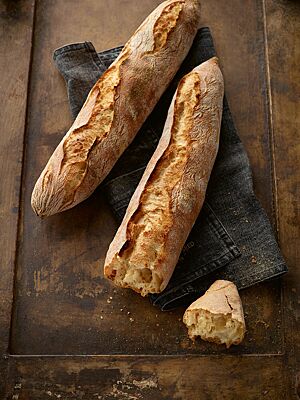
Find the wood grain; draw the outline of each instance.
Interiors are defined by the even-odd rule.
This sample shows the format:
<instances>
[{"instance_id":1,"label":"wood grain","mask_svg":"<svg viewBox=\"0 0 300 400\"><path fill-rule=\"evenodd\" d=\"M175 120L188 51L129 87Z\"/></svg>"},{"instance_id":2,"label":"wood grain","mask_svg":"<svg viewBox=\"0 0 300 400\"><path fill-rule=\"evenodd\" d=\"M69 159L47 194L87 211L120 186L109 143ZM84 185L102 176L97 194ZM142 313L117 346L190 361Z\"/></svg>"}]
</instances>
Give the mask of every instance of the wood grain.
<instances>
[{"instance_id":1,"label":"wood grain","mask_svg":"<svg viewBox=\"0 0 300 400\"><path fill-rule=\"evenodd\" d=\"M252 168L255 192L272 221L274 222L272 199L271 152L269 144L269 130L267 109L268 105L265 57L264 38L263 9L262 0L250 0L242 1L238 0L224 1L221 6L219 1L202 1L202 25L210 27L221 66L225 76L225 92L228 99L235 124L240 137L246 148Z\"/></svg>"},{"instance_id":2,"label":"wood grain","mask_svg":"<svg viewBox=\"0 0 300 400\"><path fill-rule=\"evenodd\" d=\"M112 284L103 278L101 264L116 228L115 223L101 196L101 187L86 201L70 211L42 220L34 216L30 206L31 190L41 170L70 123L65 87L51 60L53 50L64 43L86 39L93 41L98 50L125 42L129 35L158 2L150 0L133 7L131 2L112 1L108 8L93 0L83 8L76 5L68 15L70 0L49 2L39 2L36 14L35 43L29 109L28 132L22 213L17 284L12 342L12 353L18 354L173 354L223 352L217 347L208 347L200 342L194 347L187 339L185 329L181 321L183 310L165 314L150 306L148 299L142 299L128 290L115 289ZM203 3L203 24L211 27L224 72L227 92L241 136L253 158L253 168L256 179L258 190L270 215L272 214L272 188L269 175L270 168L264 92L266 83L261 56L264 52L263 23L258 24L263 12L260 2L234 0L235 12L240 16L239 31L247 25L246 34L234 33L231 27L235 24L236 14L231 12L231 5L225 2L221 9L218 0ZM231 353L277 353L282 351L280 309L273 304L279 304L280 292L279 282L246 290L244 294L249 322L247 339L242 347L232 349ZM120 24L116 22L112 7L119 10ZM82 19L90 21L88 25L79 22L79 12ZM64 30L56 29L63 24ZM103 21L104 26L99 26L99 21ZM255 120L248 114L256 115ZM170 323L174 328L169 330Z\"/></svg>"},{"instance_id":3,"label":"wood grain","mask_svg":"<svg viewBox=\"0 0 300 400\"><path fill-rule=\"evenodd\" d=\"M94 357L84 358L80 357L40 358L23 358L15 357L11 360L10 377L10 388L9 395L19 395L18 400L43 400L60 398L66 400L89 400L93 399L110 400L116 399L125 400L203 400L231 400L239 398L245 400L262 400L286 399L285 390L281 380L283 371L282 358L275 356L271 357L265 356L255 358L255 369L253 357L228 357L224 356L208 357L122 357Z\"/></svg>"},{"instance_id":4,"label":"wood grain","mask_svg":"<svg viewBox=\"0 0 300 400\"><path fill-rule=\"evenodd\" d=\"M101 195L101 188L88 200L72 210L45 220L36 218L30 209L30 196L33 185L47 159L70 124L70 119L64 83L51 61L53 49L69 42L91 40L99 51L123 43L143 19L160 1L156 0L100 2L96 0L78 1L65 0L37 1L34 29L33 56L30 78L30 86L27 91L33 21L34 2L0 0L0 70L6 84L0 94L0 110L3 135L0 145L1 188L0 195L1 214L0 257L2 272L0 283L0 398L4 397L4 384L8 384L5 398L22 400L57 399L180 399L184 400L237 399L296 399L300 397L299 334L299 190L299 122L300 6L297 0L242 0L202 2L202 25L210 25L225 76L226 91L237 128L250 156L256 192L277 230L281 248L289 266L289 273L283 280L283 292L278 280L242 291L241 295L245 308L247 335L244 343L227 351L222 347L198 341L194 346L188 339L181 318L184 310L162 313L131 291L114 289L100 274L99 266L116 228L114 220ZM9 356L8 349L16 249L17 254L14 308ZM29 96L26 130L25 154L23 148L27 96Z\"/></svg>"},{"instance_id":5,"label":"wood grain","mask_svg":"<svg viewBox=\"0 0 300 400\"><path fill-rule=\"evenodd\" d=\"M0 111L1 131L0 154L0 169L1 173L0 188L0 263L1 269L0 292L0 351L3 356L8 352L9 340L9 333L13 295L13 285L17 232L19 209L19 199L21 182L23 151L27 97L28 75L30 59L34 1L26 1L12 2L1 0L0 5L0 72L2 84L0 94ZM3 391L4 367L6 363L6 357L0 367L0 398Z\"/></svg>"},{"instance_id":6,"label":"wood grain","mask_svg":"<svg viewBox=\"0 0 300 400\"><path fill-rule=\"evenodd\" d=\"M283 301L282 305L284 313L285 325L286 366L288 370L286 385L289 389L289 398L300 397L300 342L299 338L300 326L300 253L299 249L300 237L300 177L299 173L300 167L300 115L299 111L300 97L300 75L299 71L300 59L300 5L299 1L266 0L266 22L270 86L271 94L272 142L274 153L274 170L276 189L275 196L276 196L279 243L289 268L289 273L283 278Z\"/></svg>"}]
</instances>

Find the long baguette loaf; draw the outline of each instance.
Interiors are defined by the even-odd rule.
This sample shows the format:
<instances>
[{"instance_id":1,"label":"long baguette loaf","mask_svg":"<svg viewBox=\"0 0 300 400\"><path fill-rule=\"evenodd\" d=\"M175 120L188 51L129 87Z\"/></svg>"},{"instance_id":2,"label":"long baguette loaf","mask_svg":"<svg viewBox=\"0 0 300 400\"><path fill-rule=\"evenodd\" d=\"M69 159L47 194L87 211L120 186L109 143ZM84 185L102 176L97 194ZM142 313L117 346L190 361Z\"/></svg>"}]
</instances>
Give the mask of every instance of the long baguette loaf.
<instances>
[{"instance_id":1,"label":"long baguette loaf","mask_svg":"<svg viewBox=\"0 0 300 400\"><path fill-rule=\"evenodd\" d=\"M117 285L123 287L129 287L143 295L161 292L166 286L173 272L186 239L202 207L208 182L218 149L224 87L222 74L215 57L194 69L180 81L172 102L161 139L128 206L126 214L110 246L105 260L104 275Z\"/></svg>"},{"instance_id":2,"label":"long baguette loaf","mask_svg":"<svg viewBox=\"0 0 300 400\"><path fill-rule=\"evenodd\" d=\"M88 197L107 175L117 160L135 136L174 76L184 58L187 54L198 28L200 8L199 0L168 0L159 5L142 24L127 43L117 59L95 84L75 121L54 152L35 185L32 195L32 207L37 215L46 216L71 208Z\"/></svg>"}]
</instances>

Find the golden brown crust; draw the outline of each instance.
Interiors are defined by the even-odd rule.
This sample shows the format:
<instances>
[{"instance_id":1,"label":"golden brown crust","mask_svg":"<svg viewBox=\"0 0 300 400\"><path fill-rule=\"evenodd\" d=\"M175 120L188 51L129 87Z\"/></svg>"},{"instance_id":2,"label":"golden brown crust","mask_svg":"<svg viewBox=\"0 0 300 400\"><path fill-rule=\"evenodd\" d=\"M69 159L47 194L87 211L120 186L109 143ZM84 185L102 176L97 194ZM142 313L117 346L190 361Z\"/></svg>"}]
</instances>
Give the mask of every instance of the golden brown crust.
<instances>
[{"instance_id":1,"label":"golden brown crust","mask_svg":"<svg viewBox=\"0 0 300 400\"><path fill-rule=\"evenodd\" d=\"M32 194L32 206L37 215L51 215L72 207L87 198L103 180L124 150L131 142L173 77L189 49L198 27L199 19L199 3L194 0L168 0L158 6L137 30L125 46L118 58L95 84L72 126L54 152L37 182Z\"/></svg>"},{"instance_id":2,"label":"golden brown crust","mask_svg":"<svg viewBox=\"0 0 300 400\"><path fill-rule=\"evenodd\" d=\"M182 79L174 96L161 139L128 206L126 214L107 253L104 271L105 276L111 279L119 286L130 287L143 295L160 292L165 288L172 274L186 239L202 206L210 174L217 153L222 110L223 90L223 78L215 57L196 68Z\"/></svg>"},{"instance_id":3,"label":"golden brown crust","mask_svg":"<svg viewBox=\"0 0 300 400\"><path fill-rule=\"evenodd\" d=\"M220 344L226 344L227 348L234 344L239 344L243 339L246 331L242 303L236 286L231 281L216 280L204 294L187 308L183 317L183 321L188 328L189 337L194 340L196 336L200 336L204 340Z\"/></svg>"}]
</instances>

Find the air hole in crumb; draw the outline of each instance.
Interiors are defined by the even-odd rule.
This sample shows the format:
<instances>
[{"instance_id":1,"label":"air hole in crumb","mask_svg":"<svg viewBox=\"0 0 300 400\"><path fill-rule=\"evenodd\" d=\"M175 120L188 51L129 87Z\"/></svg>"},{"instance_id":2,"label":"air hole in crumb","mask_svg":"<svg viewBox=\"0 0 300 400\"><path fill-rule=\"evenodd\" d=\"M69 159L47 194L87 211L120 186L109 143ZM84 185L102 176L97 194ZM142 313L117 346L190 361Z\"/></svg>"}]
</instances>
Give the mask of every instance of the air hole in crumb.
<instances>
[{"instance_id":1,"label":"air hole in crumb","mask_svg":"<svg viewBox=\"0 0 300 400\"><path fill-rule=\"evenodd\" d=\"M152 274L150 270L146 268L145 268L140 271L140 272L143 283L144 282L150 283L152 279Z\"/></svg>"}]
</instances>

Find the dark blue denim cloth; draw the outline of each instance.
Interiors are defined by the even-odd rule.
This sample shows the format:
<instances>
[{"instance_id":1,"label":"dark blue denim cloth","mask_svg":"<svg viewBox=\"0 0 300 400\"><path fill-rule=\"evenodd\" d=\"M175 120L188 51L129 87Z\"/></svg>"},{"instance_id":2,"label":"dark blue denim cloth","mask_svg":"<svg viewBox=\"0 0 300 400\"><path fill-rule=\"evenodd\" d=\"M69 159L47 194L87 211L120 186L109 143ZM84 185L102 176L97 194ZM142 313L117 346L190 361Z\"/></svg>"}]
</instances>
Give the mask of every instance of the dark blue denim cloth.
<instances>
[{"instance_id":1,"label":"dark blue denim cloth","mask_svg":"<svg viewBox=\"0 0 300 400\"><path fill-rule=\"evenodd\" d=\"M236 131L227 102L225 97L222 121L219 151L209 183L205 203L184 247L173 275L166 289L160 294L150 296L152 303L164 310L187 305L197 298L215 279L225 279L233 281L240 290L265 280L276 277L286 272L287 268L278 248L272 229L265 212L260 205L253 192L252 179L248 157ZM118 161L101 186L119 222L123 217L130 199L157 144L163 130L167 112L178 83L182 76L201 63L215 55L212 37L208 28L202 28L198 32L190 51L171 84L131 144ZM65 78L72 114L75 118L92 86L120 53L122 46L98 54L90 42L66 45L54 52L54 59L57 67Z\"/></svg>"}]
</instances>

